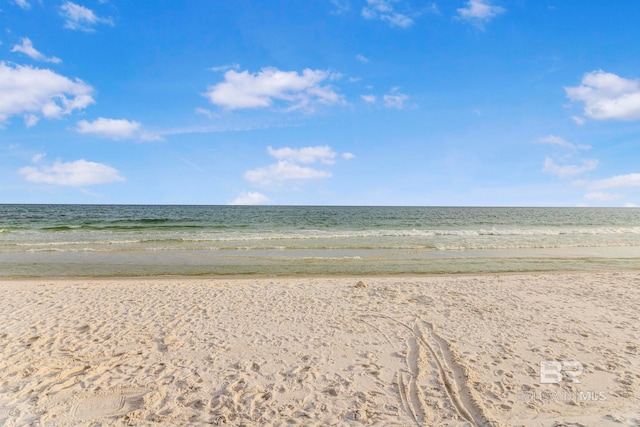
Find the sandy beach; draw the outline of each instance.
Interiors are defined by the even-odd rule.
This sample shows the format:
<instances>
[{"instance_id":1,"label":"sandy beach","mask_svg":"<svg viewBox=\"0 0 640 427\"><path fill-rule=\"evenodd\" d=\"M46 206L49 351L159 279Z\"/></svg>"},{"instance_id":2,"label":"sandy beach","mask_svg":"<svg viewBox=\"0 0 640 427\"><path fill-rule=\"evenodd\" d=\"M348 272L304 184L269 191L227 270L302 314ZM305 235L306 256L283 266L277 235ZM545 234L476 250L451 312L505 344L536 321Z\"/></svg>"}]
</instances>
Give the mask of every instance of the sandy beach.
<instances>
[{"instance_id":1,"label":"sandy beach","mask_svg":"<svg viewBox=\"0 0 640 427\"><path fill-rule=\"evenodd\" d=\"M105 279L2 279L0 290L0 426L199 425L257 426L261 425L418 426L640 426L640 272L573 273L414 277L185 278Z\"/></svg>"}]
</instances>

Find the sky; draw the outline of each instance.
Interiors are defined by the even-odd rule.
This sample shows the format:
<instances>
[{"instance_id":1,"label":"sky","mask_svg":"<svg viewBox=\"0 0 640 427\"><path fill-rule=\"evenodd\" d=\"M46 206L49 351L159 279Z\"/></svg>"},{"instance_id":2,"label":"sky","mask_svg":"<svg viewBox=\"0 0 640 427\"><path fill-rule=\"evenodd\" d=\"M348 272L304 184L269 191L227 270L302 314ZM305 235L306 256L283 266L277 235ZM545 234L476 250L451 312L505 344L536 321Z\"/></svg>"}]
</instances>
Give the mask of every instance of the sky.
<instances>
[{"instance_id":1,"label":"sky","mask_svg":"<svg viewBox=\"0 0 640 427\"><path fill-rule=\"evenodd\" d=\"M0 203L370 205L461 206L640 206L640 2L633 0L261 0L124 1L120 0L1 0L0 13Z\"/></svg>"}]
</instances>

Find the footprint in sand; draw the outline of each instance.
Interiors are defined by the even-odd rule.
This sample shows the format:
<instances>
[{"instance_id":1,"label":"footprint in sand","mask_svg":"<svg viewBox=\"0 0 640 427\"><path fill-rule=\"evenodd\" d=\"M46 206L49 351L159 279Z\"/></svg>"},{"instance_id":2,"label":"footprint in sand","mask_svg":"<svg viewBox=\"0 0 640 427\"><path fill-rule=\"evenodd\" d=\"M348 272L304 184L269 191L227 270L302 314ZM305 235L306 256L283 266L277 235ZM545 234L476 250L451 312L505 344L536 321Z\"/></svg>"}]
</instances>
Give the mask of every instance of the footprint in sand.
<instances>
[{"instance_id":1,"label":"footprint in sand","mask_svg":"<svg viewBox=\"0 0 640 427\"><path fill-rule=\"evenodd\" d=\"M3 426L6 421L13 415L15 409L15 405L10 407L0 407L0 427Z\"/></svg>"},{"instance_id":2,"label":"footprint in sand","mask_svg":"<svg viewBox=\"0 0 640 427\"><path fill-rule=\"evenodd\" d=\"M143 406L143 396L149 391L144 389L137 389L133 390L121 390L110 393L88 397L81 400L74 405L71 410L71 416L76 419L81 420L86 420L106 417L121 416L138 409Z\"/></svg>"}]
</instances>

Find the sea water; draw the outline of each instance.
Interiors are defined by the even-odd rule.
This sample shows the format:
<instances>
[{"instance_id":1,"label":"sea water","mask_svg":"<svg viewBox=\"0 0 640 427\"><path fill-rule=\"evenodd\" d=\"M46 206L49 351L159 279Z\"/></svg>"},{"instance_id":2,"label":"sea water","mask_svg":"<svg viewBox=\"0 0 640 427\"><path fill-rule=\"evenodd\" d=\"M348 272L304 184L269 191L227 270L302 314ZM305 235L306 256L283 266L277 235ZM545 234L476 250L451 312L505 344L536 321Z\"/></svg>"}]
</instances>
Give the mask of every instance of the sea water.
<instances>
[{"instance_id":1,"label":"sea water","mask_svg":"<svg viewBox=\"0 0 640 427\"><path fill-rule=\"evenodd\" d=\"M238 206L35 205L0 205L0 277L193 275L420 274L634 269L640 267L640 209L626 208L386 207Z\"/></svg>"}]
</instances>

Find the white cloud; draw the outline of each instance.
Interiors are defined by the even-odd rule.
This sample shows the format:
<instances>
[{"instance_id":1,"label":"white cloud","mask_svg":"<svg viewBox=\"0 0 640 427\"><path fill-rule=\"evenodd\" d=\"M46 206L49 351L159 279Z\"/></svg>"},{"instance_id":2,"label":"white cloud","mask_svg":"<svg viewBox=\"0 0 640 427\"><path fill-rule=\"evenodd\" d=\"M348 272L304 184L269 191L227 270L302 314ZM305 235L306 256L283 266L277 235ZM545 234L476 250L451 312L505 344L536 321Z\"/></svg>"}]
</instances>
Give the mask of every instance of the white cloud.
<instances>
[{"instance_id":1,"label":"white cloud","mask_svg":"<svg viewBox=\"0 0 640 427\"><path fill-rule=\"evenodd\" d=\"M335 9L331 12L334 14L338 15L346 12L350 9L350 5L348 0L330 0L330 1L335 7Z\"/></svg>"},{"instance_id":2,"label":"white cloud","mask_svg":"<svg viewBox=\"0 0 640 427\"><path fill-rule=\"evenodd\" d=\"M65 19L65 23L64 27L69 29L89 32L94 31L93 27L97 24L104 24L113 25L113 22L111 18L102 18L97 16L92 10L80 5L74 3L70 1L66 1L60 8L60 15Z\"/></svg>"},{"instance_id":3,"label":"white cloud","mask_svg":"<svg viewBox=\"0 0 640 427\"><path fill-rule=\"evenodd\" d=\"M389 93L382 96L382 100L386 108L391 108L402 109L406 107L406 103L410 97L397 91L400 89L397 87L393 87ZM370 94L366 94L364 95L360 95L360 98L365 102L371 104L375 104L378 99L376 95Z\"/></svg>"},{"instance_id":4,"label":"white cloud","mask_svg":"<svg viewBox=\"0 0 640 427\"><path fill-rule=\"evenodd\" d=\"M14 45L12 52L16 52L23 53L35 60L39 61L55 63L60 63L62 62L59 58L55 57L48 57L43 54L34 48L32 43L30 39L26 37L22 39L22 45Z\"/></svg>"},{"instance_id":5,"label":"white cloud","mask_svg":"<svg viewBox=\"0 0 640 427\"><path fill-rule=\"evenodd\" d=\"M640 186L640 173L628 173L630 174L614 176L610 178L593 181L590 185L590 188L595 189L605 189L625 187L636 187Z\"/></svg>"},{"instance_id":6,"label":"white cloud","mask_svg":"<svg viewBox=\"0 0 640 427\"><path fill-rule=\"evenodd\" d=\"M406 15L395 11L393 4L398 2L395 0L367 0L367 5L362 10L362 16L366 19L377 19L385 22L392 26L397 27L406 28L410 26L414 23L413 19Z\"/></svg>"},{"instance_id":7,"label":"white cloud","mask_svg":"<svg viewBox=\"0 0 640 427\"><path fill-rule=\"evenodd\" d=\"M71 80L50 70L35 68L28 66L10 66L0 61L0 125L5 122L11 116L19 114L27 114L27 125L34 124L37 120L30 116L37 114L50 118L58 118L77 109L82 109L95 102L91 95L94 88L78 79Z\"/></svg>"},{"instance_id":8,"label":"white cloud","mask_svg":"<svg viewBox=\"0 0 640 427\"><path fill-rule=\"evenodd\" d=\"M124 181L118 170L104 164L91 162L83 159L71 162L63 162L56 160L52 165L32 166L23 167L18 172L25 180L35 183L43 183L64 186L84 186Z\"/></svg>"},{"instance_id":9,"label":"white cloud","mask_svg":"<svg viewBox=\"0 0 640 427\"><path fill-rule=\"evenodd\" d=\"M635 208L640 207L640 205L638 205L634 203L626 203L622 206L624 207L631 208Z\"/></svg>"},{"instance_id":10,"label":"white cloud","mask_svg":"<svg viewBox=\"0 0 640 427\"><path fill-rule=\"evenodd\" d=\"M571 119L579 126L580 126L584 125L586 121L583 117L577 116L572 116Z\"/></svg>"},{"instance_id":11,"label":"white cloud","mask_svg":"<svg viewBox=\"0 0 640 427\"><path fill-rule=\"evenodd\" d=\"M27 114L24 116L25 126L28 127L32 127L36 125L39 121L39 117L33 114Z\"/></svg>"},{"instance_id":12,"label":"white cloud","mask_svg":"<svg viewBox=\"0 0 640 427\"><path fill-rule=\"evenodd\" d=\"M499 6L492 6L489 0L468 0L466 7L457 9L459 18L472 23L482 28L482 24L505 12L505 9Z\"/></svg>"},{"instance_id":13,"label":"white cloud","mask_svg":"<svg viewBox=\"0 0 640 427\"><path fill-rule=\"evenodd\" d=\"M332 176L330 172L297 165L288 161L283 160L269 166L255 169L245 172L244 178L255 185L263 187L279 186L288 181L303 181L317 179L328 178Z\"/></svg>"},{"instance_id":14,"label":"white cloud","mask_svg":"<svg viewBox=\"0 0 640 427\"><path fill-rule=\"evenodd\" d=\"M269 155L279 160L283 160L298 163L309 164L318 161L327 164L334 164L335 162L336 153L328 146L323 146L305 147L298 149L293 149L289 147L285 147L278 149L273 149L270 145L267 149Z\"/></svg>"},{"instance_id":15,"label":"white cloud","mask_svg":"<svg viewBox=\"0 0 640 427\"><path fill-rule=\"evenodd\" d=\"M614 194L602 192L591 192L584 195L584 200L597 201L611 201L619 198L623 196L619 194Z\"/></svg>"},{"instance_id":16,"label":"white cloud","mask_svg":"<svg viewBox=\"0 0 640 427\"><path fill-rule=\"evenodd\" d=\"M270 199L266 196L258 192L246 192L241 194L228 204L231 205L256 205L269 203Z\"/></svg>"},{"instance_id":17,"label":"white cloud","mask_svg":"<svg viewBox=\"0 0 640 427\"><path fill-rule=\"evenodd\" d=\"M32 160L33 163L37 163L41 161L46 155L46 153L38 153L33 156L31 160Z\"/></svg>"},{"instance_id":18,"label":"white cloud","mask_svg":"<svg viewBox=\"0 0 640 427\"><path fill-rule=\"evenodd\" d=\"M139 122L124 120L126 119L108 119L100 117L92 122L88 122L87 120L82 120L77 123L76 131L80 133L93 134L116 140L125 139L132 139L138 131L141 126Z\"/></svg>"},{"instance_id":19,"label":"white cloud","mask_svg":"<svg viewBox=\"0 0 640 427\"><path fill-rule=\"evenodd\" d=\"M203 115L209 118L209 119L220 118L220 115L210 110L203 108L199 107L195 109L195 113L198 114Z\"/></svg>"},{"instance_id":20,"label":"white cloud","mask_svg":"<svg viewBox=\"0 0 640 427\"><path fill-rule=\"evenodd\" d=\"M360 62L364 64L366 64L370 62L370 59L361 54L357 54L355 58Z\"/></svg>"},{"instance_id":21,"label":"white cloud","mask_svg":"<svg viewBox=\"0 0 640 427\"><path fill-rule=\"evenodd\" d=\"M293 184L293 188L306 181L328 178L332 176L331 172L301 165L312 164L318 162L327 165L333 165L338 155L330 146L321 146L305 147L297 149L286 147L275 149L269 146L267 150L268 154L279 161L268 166L254 169L245 172L244 179L256 186L266 188L282 188ZM342 159L349 160L356 156L351 153L346 152L341 154Z\"/></svg>"},{"instance_id":22,"label":"white cloud","mask_svg":"<svg viewBox=\"0 0 640 427\"><path fill-rule=\"evenodd\" d=\"M31 8L30 3L26 0L13 0L13 3L25 10L27 10Z\"/></svg>"},{"instance_id":23,"label":"white cloud","mask_svg":"<svg viewBox=\"0 0 640 427\"><path fill-rule=\"evenodd\" d=\"M392 108L401 109L405 107L405 103L409 98L406 94L396 93L395 91L390 94L387 94L383 96L384 105L388 108Z\"/></svg>"},{"instance_id":24,"label":"white cloud","mask_svg":"<svg viewBox=\"0 0 640 427\"><path fill-rule=\"evenodd\" d=\"M614 119L621 120L640 120L640 81L625 79L614 74L599 70L584 74L580 86L565 88L567 97L573 101L584 102L584 114L588 117L598 120Z\"/></svg>"},{"instance_id":25,"label":"white cloud","mask_svg":"<svg viewBox=\"0 0 640 427\"><path fill-rule=\"evenodd\" d=\"M599 163L597 160L586 159L582 161L582 165L558 165L550 158L546 156L543 171L557 176L560 178L569 178L590 171L594 170L598 167Z\"/></svg>"},{"instance_id":26,"label":"white cloud","mask_svg":"<svg viewBox=\"0 0 640 427\"><path fill-rule=\"evenodd\" d=\"M92 122L84 120L79 121L75 130L80 133L87 134L92 134L114 140L135 139L147 141L161 140L160 136L154 134L144 130L139 122L133 121L129 121L125 119L109 119L100 117Z\"/></svg>"},{"instance_id":27,"label":"white cloud","mask_svg":"<svg viewBox=\"0 0 640 427\"><path fill-rule=\"evenodd\" d=\"M263 108L271 107L275 101L281 101L289 105L289 110L300 109L312 110L312 104L317 103L328 105L342 102L342 97L334 91L333 87L329 85L321 86L322 82L336 78L336 74L321 70L304 69L300 74L295 71L282 71L272 67L267 67L256 73L250 73L246 71L238 72L231 70L224 73L224 81L213 86L209 86L207 91L204 95L211 103L227 109L240 109Z\"/></svg>"},{"instance_id":28,"label":"white cloud","mask_svg":"<svg viewBox=\"0 0 640 427\"><path fill-rule=\"evenodd\" d=\"M239 64L235 63L233 64L218 66L211 67L210 70L216 72L226 71L232 69L237 70L240 68Z\"/></svg>"},{"instance_id":29,"label":"white cloud","mask_svg":"<svg viewBox=\"0 0 640 427\"><path fill-rule=\"evenodd\" d=\"M567 141L564 138L550 134L550 135L538 139L539 143L554 145L567 148L587 150L591 149L591 146L578 144L574 144Z\"/></svg>"}]
</instances>

